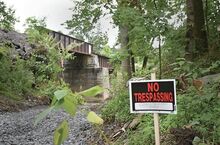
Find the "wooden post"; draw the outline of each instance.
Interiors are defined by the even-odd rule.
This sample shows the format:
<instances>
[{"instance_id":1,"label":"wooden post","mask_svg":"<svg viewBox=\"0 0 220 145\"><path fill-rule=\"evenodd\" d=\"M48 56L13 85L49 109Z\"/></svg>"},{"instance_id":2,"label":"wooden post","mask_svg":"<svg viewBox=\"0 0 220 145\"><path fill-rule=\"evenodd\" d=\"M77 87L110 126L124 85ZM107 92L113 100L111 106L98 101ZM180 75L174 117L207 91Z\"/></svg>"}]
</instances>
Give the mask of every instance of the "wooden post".
<instances>
[{"instance_id":1,"label":"wooden post","mask_svg":"<svg viewBox=\"0 0 220 145\"><path fill-rule=\"evenodd\" d=\"M158 113L154 113L154 123L155 137L155 145L160 145L160 136L159 121L159 114ZM154 72L152 73L151 74L151 80L155 80L156 78L156 73Z\"/></svg>"},{"instance_id":2,"label":"wooden post","mask_svg":"<svg viewBox=\"0 0 220 145\"><path fill-rule=\"evenodd\" d=\"M159 122L159 114L158 113L154 113L154 123L155 137L155 145L160 145L160 135Z\"/></svg>"}]
</instances>

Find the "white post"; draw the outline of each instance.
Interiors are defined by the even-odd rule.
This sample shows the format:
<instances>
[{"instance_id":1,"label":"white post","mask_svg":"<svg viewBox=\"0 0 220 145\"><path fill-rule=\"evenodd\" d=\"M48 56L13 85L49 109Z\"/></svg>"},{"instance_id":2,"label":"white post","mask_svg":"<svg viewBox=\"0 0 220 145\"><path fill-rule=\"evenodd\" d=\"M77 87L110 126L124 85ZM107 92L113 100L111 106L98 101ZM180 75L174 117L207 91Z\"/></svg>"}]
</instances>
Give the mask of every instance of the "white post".
<instances>
[{"instance_id":1,"label":"white post","mask_svg":"<svg viewBox=\"0 0 220 145\"><path fill-rule=\"evenodd\" d=\"M159 114L158 113L154 113L154 123L155 137L155 145L160 145L160 136L159 121ZM152 73L151 74L151 80L155 80L156 78L156 73L154 72Z\"/></svg>"}]
</instances>

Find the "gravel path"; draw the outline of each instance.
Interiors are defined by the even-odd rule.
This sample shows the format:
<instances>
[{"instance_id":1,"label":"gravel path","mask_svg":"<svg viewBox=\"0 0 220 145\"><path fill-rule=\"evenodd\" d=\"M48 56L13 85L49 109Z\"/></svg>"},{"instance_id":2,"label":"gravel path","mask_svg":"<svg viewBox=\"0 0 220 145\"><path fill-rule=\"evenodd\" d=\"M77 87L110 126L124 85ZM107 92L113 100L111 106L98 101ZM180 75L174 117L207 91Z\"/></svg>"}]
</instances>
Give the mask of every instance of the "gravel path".
<instances>
[{"instance_id":1,"label":"gravel path","mask_svg":"<svg viewBox=\"0 0 220 145\"><path fill-rule=\"evenodd\" d=\"M40 106L29 109L25 111L19 112L0 112L0 145L53 145L53 135L54 131L59 123L65 118L69 121L70 129L69 138L65 141L64 145L87 145L86 141L92 137L92 126L87 122L84 112L83 114L83 109L91 107L91 104L84 106L80 107L75 117L71 117L63 111L53 112L49 115L42 121L36 126L33 126L34 118L35 120L36 115L42 111L47 107L43 106Z\"/></svg>"}]
</instances>

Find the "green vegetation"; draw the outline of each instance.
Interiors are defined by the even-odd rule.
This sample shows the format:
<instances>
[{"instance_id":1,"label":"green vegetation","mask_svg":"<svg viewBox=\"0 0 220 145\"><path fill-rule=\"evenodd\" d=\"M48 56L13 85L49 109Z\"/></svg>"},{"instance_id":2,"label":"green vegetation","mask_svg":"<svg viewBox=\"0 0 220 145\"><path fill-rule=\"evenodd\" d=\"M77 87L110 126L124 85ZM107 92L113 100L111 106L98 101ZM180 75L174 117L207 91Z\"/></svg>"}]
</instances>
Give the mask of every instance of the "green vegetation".
<instances>
[{"instance_id":1,"label":"green vegetation","mask_svg":"<svg viewBox=\"0 0 220 145\"><path fill-rule=\"evenodd\" d=\"M150 0L146 1L138 0L110 0L94 1L82 0L75 2L72 19L64 23L74 36L87 39L95 44L96 52L110 57L113 68L111 93L112 99L102 108L102 116L104 120L111 122L125 123L133 120L137 115L129 113L129 98L126 83L131 77L143 77L148 78L151 71L157 67L157 78L175 78L177 81L177 101L178 111L177 115L160 115L162 144L166 145L175 144L184 144L185 139L194 145L216 145L220 144L220 98L219 94L220 82L218 78L207 82L200 78L208 75L220 73L220 61L218 60L220 55L220 19L219 15L220 7L220 0L205 1L199 0ZM67 84L57 77L63 71L59 63L62 59L73 58L67 54L68 50L60 54L60 49L54 40L47 35L45 19L38 20L34 17L28 18L26 23L29 43L35 47L35 50L27 60L21 59L18 55L14 55L13 44L7 42L0 44L0 94L19 101L28 95L43 96L51 97L52 103L50 107L37 117L36 123L46 116L50 111L61 108L73 116L76 112L77 105L83 102L82 96L92 96L102 92L103 90L97 87L78 93L74 93L69 89ZM128 129L124 133L115 143L122 144L140 145L145 144L149 145L154 144L154 136L152 115L148 114L142 116L138 125L134 130ZM107 47L106 34L101 34L100 29L95 27L99 24L100 19L107 15L112 16L113 25L119 28L118 43L119 49ZM8 30L12 29L16 20L14 16L14 10L7 8L4 3L0 1L0 27ZM68 122L64 120L55 132L54 144L61 144L67 137L68 133ZM97 116L94 112L90 112L87 119L91 122L98 124L102 124L103 120ZM181 138L181 135L187 135L185 131L192 134L190 138ZM98 29L96 33L94 29Z\"/></svg>"},{"instance_id":2,"label":"green vegetation","mask_svg":"<svg viewBox=\"0 0 220 145\"><path fill-rule=\"evenodd\" d=\"M53 84L59 84L58 82L60 82L60 80L58 77L62 70L60 63L62 57L60 53L59 54L58 44L49 36L47 34L41 33L38 30L32 29L28 31L29 40L32 44L36 44L34 52L33 52L31 57L28 62L29 62L29 67L33 73L35 77L35 89L39 90L47 96L47 95L51 96L53 92L57 89ZM63 84L61 83L60 83L61 86ZM59 85L58 85L58 89L59 87Z\"/></svg>"},{"instance_id":3,"label":"green vegetation","mask_svg":"<svg viewBox=\"0 0 220 145\"><path fill-rule=\"evenodd\" d=\"M60 53L61 48L58 47L58 43L47 34L47 30L44 28L46 24L45 19L39 20L33 17L27 19L27 27L26 32L29 44L33 47L31 53L24 57L15 50L15 45L10 42L4 42L0 44L0 67L1 73L0 78L0 94L4 97L14 100L25 100L29 96L38 97L53 97L53 92L64 87L69 87L59 76L63 69L60 64L61 59L70 58L68 59L74 58L65 52L67 51L61 51L64 53Z\"/></svg>"},{"instance_id":4,"label":"green vegetation","mask_svg":"<svg viewBox=\"0 0 220 145\"><path fill-rule=\"evenodd\" d=\"M220 121L218 116L220 113L219 104L220 106L219 94L220 80L220 76L214 80L216 81L211 80L206 84L202 83L198 80L194 80L198 77L209 74L213 72L218 72L219 65L217 61L211 65L207 68L199 68L192 63L188 62L183 59L177 59L176 63L172 64L173 70L171 74L167 75L168 78L173 75L177 75L184 74L184 80L178 80L177 91L177 115L160 115L160 125L162 141L161 143L164 145L177 144L181 144L185 140L183 136L187 137L187 132L183 132L186 130L190 130L194 137L192 139L195 145L204 143L203 144L207 145L212 144L216 145L219 144L220 140L219 141L220 135L219 133L220 129ZM119 87L114 94L113 98L103 107L102 112L102 116L104 120L109 121L123 122L125 123L133 120L136 116L129 113L129 96L127 92L120 91ZM147 114L143 115L137 129L133 130L128 129L120 140L117 140L116 144L124 144L124 141L130 145L150 144L154 144L154 136L153 119L153 115ZM115 86L119 86L123 84L114 85ZM181 81L185 81L186 85L185 83Z\"/></svg>"},{"instance_id":5,"label":"green vegetation","mask_svg":"<svg viewBox=\"0 0 220 145\"><path fill-rule=\"evenodd\" d=\"M34 82L34 76L32 72L28 69L26 69L27 65L27 61L20 59L17 55L15 58L11 58L13 57L12 54L15 53L15 50L14 50L5 44L0 46L0 69L1 73L0 78L0 94L1 94L6 97L8 97L12 99L19 100L23 97L31 93L32 93L32 85Z\"/></svg>"},{"instance_id":6,"label":"green vegetation","mask_svg":"<svg viewBox=\"0 0 220 145\"><path fill-rule=\"evenodd\" d=\"M15 17L15 10L14 10L11 8L7 8L6 4L2 1L0 1L0 29L10 30L14 28L14 25L17 20Z\"/></svg>"},{"instance_id":7,"label":"green vegetation","mask_svg":"<svg viewBox=\"0 0 220 145\"><path fill-rule=\"evenodd\" d=\"M173 0L167 1L155 0L143 1L139 0L135 1L131 0L116 1L117 5L112 1L95 1L91 3L85 0L76 2L73 11L73 19L66 22L67 27L74 32L81 33L85 36L93 31L100 18L108 14L112 15L114 25L119 28L118 42L121 48L110 51L107 47L101 52L111 57L112 66L114 67L112 88L111 92L112 98L102 110L102 115L105 120L111 121L124 122L131 121L134 117L129 112L129 98L126 87L127 78L136 77L142 77L149 78L149 74L153 68L157 67L157 78L175 78L177 81L177 87L178 115L161 115L161 132L163 144L185 144L179 141L184 138L177 137L178 133L173 133L172 130L181 130L180 135L185 135L185 130L189 129L191 133L196 132L190 140L195 144L219 144L220 133L218 115L219 113L219 80L215 79L216 82L211 81L208 84L199 78L207 75L220 73L219 64L220 33L217 29L220 23L218 15L219 11L219 0L208 1L196 0ZM136 130L131 130L124 133L118 143L123 145L122 140L126 140L127 144L141 145L142 144L154 144L153 124L151 115L144 115ZM165 137L164 134L170 134Z\"/></svg>"},{"instance_id":8,"label":"green vegetation","mask_svg":"<svg viewBox=\"0 0 220 145\"><path fill-rule=\"evenodd\" d=\"M117 97L115 97L110 100L107 105L102 108L102 115L103 119L110 122L111 121L125 122L128 121L133 118L133 115L130 114L129 97L128 92L126 91L120 91L122 92L117 92Z\"/></svg>"},{"instance_id":9,"label":"green vegetation","mask_svg":"<svg viewBox=\"0 0 220 145\"><path fill-rule=\"evenodd\" d=\"M51 83L49 82L54 82L58 81L58 75L62 70L58 62L59 56L57 55L59 51L57 49L49 36L44 37L37 32L36 33L43 39L41 44L39 43L34 43L39 45L32 54L32 55L28 60L24 60L18 56L14 49L9 46L13 44L2 44L1 49L1 60L0 67L2 75L1 74L0 89L2 95L7 96L11 98L24 97L28 95L34 95L33 93L42 92L47 94L43 89L48 88ZM34 39L38 39L37 36L30 36ZM12 55L15 54L15 57ZM51 93L51 89L49 92ZM47 46L47 48L44 47ZM53 84L50 88L53 86Z\"/></svg>"},{"instance_id":10,"label":"green vegetation","mask_svg":"<svg viewBox=\"0 0 220 145\"><path fill-rule=\"evenodd\" d=\"M218 80L218 82L208 85L203 89L199 91L193 86L190 87L182 94L179 92L177 97L178 111L177 115L160 115L160 119L161 135L166 140L163 140L162 144L176 144L181 143L177 139L178 133L179 136L184 135L184 132L172 133L172 129L185 128L196 131L196 136L200 139L200 143L208 144L219 144L220 140L219 141L220 135L219 136L220 125L220 121L218 117L220 112L219 107L220 102L219 99L219 93L218 89L220 85ZM143 117L139 125L137 130L129 132L128 133L129 144L154 144L153 115L147 115ZM184 138L179 137L180 140Z\"/></svg>"},{"instance_id":11,"label":"green vegetation","mask_svg":"<svg viewBox=\"0 0 220 145\"><path fill-rule=\"evenodd\" d=\"M60 48L57 42L47 34L49 30L45 29L46 25L45 18L39 20L34 17L31 17L26 20L26 24L27 28L26 31L28 42L32 47L32 52L27 56L25 58L15 50L13 42L2 42L0 45L0 69L1 73L0 78L0 95L3 95L3 97L8 99L13 100L25 101L26 97L29 96L39 97L43 96L48 97L52 100L50 107L38 115L35 121L35 125L51 112L51 111L59 109L63 109L72 116L76 115L77 106L84 103L83 97L90 97L95 96L103 92L103 88L96 86L78 93L73 93L67 84L62 80L61 73L63 69L60 64L61 60L68 59L73 59L72 55L68 53L68 49ZM57 128L54 133L54 145L61 145L65 140L68 136L69 131L69 127L68 123L65 119ZM1 2L1 13L7 17L1 17L2 20L0 22L1 29L5 29L10 30L13 26L14 11L6 8L5 4ZM103 124L103 120L94 112L88 112L87 120L95 125L99 125Z\"/></svg>"}]
</instances>

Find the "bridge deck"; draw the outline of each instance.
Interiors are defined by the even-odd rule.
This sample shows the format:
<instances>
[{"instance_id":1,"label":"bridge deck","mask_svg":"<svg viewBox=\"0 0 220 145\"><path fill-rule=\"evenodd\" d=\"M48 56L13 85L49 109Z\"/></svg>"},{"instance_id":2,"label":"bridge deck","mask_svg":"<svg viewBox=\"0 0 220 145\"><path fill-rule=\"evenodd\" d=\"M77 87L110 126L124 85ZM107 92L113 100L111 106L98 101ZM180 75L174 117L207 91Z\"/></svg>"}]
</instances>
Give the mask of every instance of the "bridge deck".
<instances>
[{"instance_id":1,"label":"bridge deck","mask_svg":"<svg viewBox=\"0 0 220 145\"><path fill-rule=\"evenodd\" d=\"M78 44L72 51L76 53L87 55L96 55L98 56L99 66L102 67L111 68L111 66L109 62L109 58L98 54L95 54L93 51L93 44L86 42L83 41L65 34L51 30L49 30L49 35L51 35L54 39L58 41L60 46L63 45L64 48L68 48L66 47L72 43Z\"/></svg>"}]
</instances>

